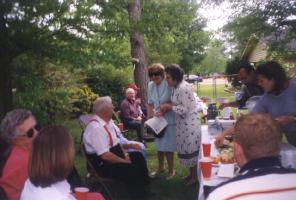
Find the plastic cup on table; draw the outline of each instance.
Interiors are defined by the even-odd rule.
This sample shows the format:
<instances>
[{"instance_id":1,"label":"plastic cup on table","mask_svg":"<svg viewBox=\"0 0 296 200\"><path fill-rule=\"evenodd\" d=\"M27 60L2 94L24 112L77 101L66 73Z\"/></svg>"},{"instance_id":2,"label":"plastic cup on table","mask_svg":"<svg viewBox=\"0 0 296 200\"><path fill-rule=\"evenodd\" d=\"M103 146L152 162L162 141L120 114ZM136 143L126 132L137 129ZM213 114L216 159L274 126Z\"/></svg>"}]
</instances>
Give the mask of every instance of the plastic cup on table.
<instances>
[{"instance_id":1,"label":"plastic cup on table","mask_svg":"<svg viewBox=\"0 0 296 200\"><path fill-rule=\"evenodd\" d=\"M77 200L87 200L87 196L89 192L89 189L85 187L77 187L73 190L75 191L75 196Z\"/></svg>"},{"instance_id":2,"label":"plastic cup on table","mask_svg":"<svg viewBox=\"0 0 296 200\"><path fill-rule=\"evenodd\" d=\"M204 142L202 143L203 153L204 157L210 157L211 148L211 144L208 140L208 142Z\"/></svg>"},{"instance_id":3,"label":"plastic cup on table","mask_svg":"<svg viewBox=\"0 0 296 200\"><path fill-rule=\"evenodd\" d=\"M202 158L199 160L200 166L201 171L204 178L205 179L209 179L211 177L212 169L212 164L213 162L211 158L209 157L206 157Z\"/></svg>"}]
</instances>

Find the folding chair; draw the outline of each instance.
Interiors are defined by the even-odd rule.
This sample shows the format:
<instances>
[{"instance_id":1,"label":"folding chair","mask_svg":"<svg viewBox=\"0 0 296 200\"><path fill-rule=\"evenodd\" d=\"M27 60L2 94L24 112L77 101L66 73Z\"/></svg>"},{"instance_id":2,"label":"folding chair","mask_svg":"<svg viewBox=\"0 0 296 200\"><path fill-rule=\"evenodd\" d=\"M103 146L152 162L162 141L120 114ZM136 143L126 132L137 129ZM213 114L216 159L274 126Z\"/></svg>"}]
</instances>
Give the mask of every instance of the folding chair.
<instances>
[{"instance_id":1,"label":"folding chair","mask_svg":"<svg viewBox=\"0 0 296 200\"><path fill-rule=\"evenodd\" d=\"M116 180L105 178L100 176L96 171L92 164L87 157L86 152L83 141L81 143L80 150L82 154L86 161L88 174L86 178L88 183L92 185L94 184L98 184L102 186L102 193L104 193L106 198L106 199L111 200L115 199L116 193L114 196L112 193L110 188L109 190L109 185L114 184L115 184Z\"/></svg>"}]
</instances>

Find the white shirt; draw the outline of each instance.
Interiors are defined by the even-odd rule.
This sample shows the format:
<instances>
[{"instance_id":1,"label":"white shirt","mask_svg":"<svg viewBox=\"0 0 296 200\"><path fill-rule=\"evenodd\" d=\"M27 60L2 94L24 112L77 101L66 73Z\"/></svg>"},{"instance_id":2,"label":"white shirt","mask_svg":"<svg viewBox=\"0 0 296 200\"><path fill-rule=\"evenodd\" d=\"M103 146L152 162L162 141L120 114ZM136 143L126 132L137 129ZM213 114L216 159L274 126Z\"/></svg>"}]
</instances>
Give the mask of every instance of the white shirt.
<instances>
[{"instance_id":1,"label":"white shirt","mask_svg":"<svg viewBox=\"0 0 296 200\"><path fill-rule=\"evenodd\" d=\"M28 178L24 186L23 191L22 191L20 200L75 200L74 196L71 195L71 192L69 183L65 180L54 184L48 187L43 188L39 186L37 187L31 183L31 182Z\"/></svg>"},{"instance_id":2,"label":"white shirt","mask_svg":"<svg viewBox=\"0 0 296 200\"><path fill-rule=\"evenodd\" d=\"M211 193L207 199L208 200L236 199L243 200L291 200L295 199L296 191L296 174L292 173L290 174L269 174L262 176L244 179L237 181L231 182L220 187L216 189Z\"/></svg>"},{"instance_id":3,"label":"white shirt","mask_svg":"<svg viewBox=\"0 0 296 200\"><path fill-rule=\"evenodd\" d=\"M117 145L119 142L119 140L116 135L115 128L114 130L115 125L113 121L114 120L110 120L108 124L102 119L96 115L92 118L98 121L91 121L86 127L83 136L83 141L85 146L86 152L91 154L95 153L99 156L103 154L104 153L109 152L110 146L110 141L108 133L105 129L104 127L106 124L106 127L110 133L113 141L113 146Z\"/></svg>"}]
</instances>

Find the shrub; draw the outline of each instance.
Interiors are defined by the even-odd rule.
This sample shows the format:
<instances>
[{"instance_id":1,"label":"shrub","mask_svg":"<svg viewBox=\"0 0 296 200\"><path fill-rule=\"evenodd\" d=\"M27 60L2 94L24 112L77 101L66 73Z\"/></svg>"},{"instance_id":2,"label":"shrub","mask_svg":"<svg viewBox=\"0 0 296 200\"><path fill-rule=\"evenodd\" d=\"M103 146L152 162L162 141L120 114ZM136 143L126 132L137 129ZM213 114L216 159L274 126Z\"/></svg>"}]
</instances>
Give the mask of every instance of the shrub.
<instances>
[{"instance_id":1,"label":"shrub","mask_svg":"<svg viewBox=\"0 0 296 200\"><path fill-rule=\"evenodd\" d=\"M109 96L112 98L114 106L118 107L121 101L124 97L124 91L128 84L132 82L131 76L131 72L126 69L116 69L111 66L107 66L109 67L100 67L92 69L87 72L86 71L87 77L85 81L87 85L91 88L94 93L97 93L101 95L99 96Z\"/></svg>"}]
</instances>

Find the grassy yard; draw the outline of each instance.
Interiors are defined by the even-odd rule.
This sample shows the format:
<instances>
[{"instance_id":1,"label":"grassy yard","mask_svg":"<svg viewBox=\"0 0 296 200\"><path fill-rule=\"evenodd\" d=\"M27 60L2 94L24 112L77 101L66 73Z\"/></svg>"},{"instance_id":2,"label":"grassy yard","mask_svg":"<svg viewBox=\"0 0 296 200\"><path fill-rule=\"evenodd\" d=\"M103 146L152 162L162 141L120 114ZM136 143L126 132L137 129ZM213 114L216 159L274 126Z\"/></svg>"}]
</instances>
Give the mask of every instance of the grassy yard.
<instances>
[{"instance_id":1,"label":"grassy yard","mask_svg":"<svg viewBox=\"0 0 296 200\"><path fill-rule=\"evenodd\" d=\"M169 181L165 180L166 173L160 178L152 181L151 185L149 186L151 191L156 194L153 198L155 200L168 200L166 199L175 200L182 200L184 199L189 200L193 200L197 199L198 185L191 186L189 187L184 185L182 178L187 175L187 169L182 167L179 163L176 154L175 157L175 166L176 174L175 178ZM86 174L85 161L79 151L80 138L82 129L80 127L78 120L68 120L64 124L71 132L75 140L76 150L77 151L76 158L76 166L82 178L84 178ZM157 158L155 146L153 142L149 142L147 147L148 155L148 165L150 172L157 170ZM212 85L203 85L198 87L198 95L203 96L212 97ZM217 91L218 97L224 97L231 98L231 94L224 92L224 85L217 85Z\"/></svg>"}]
</instances>

